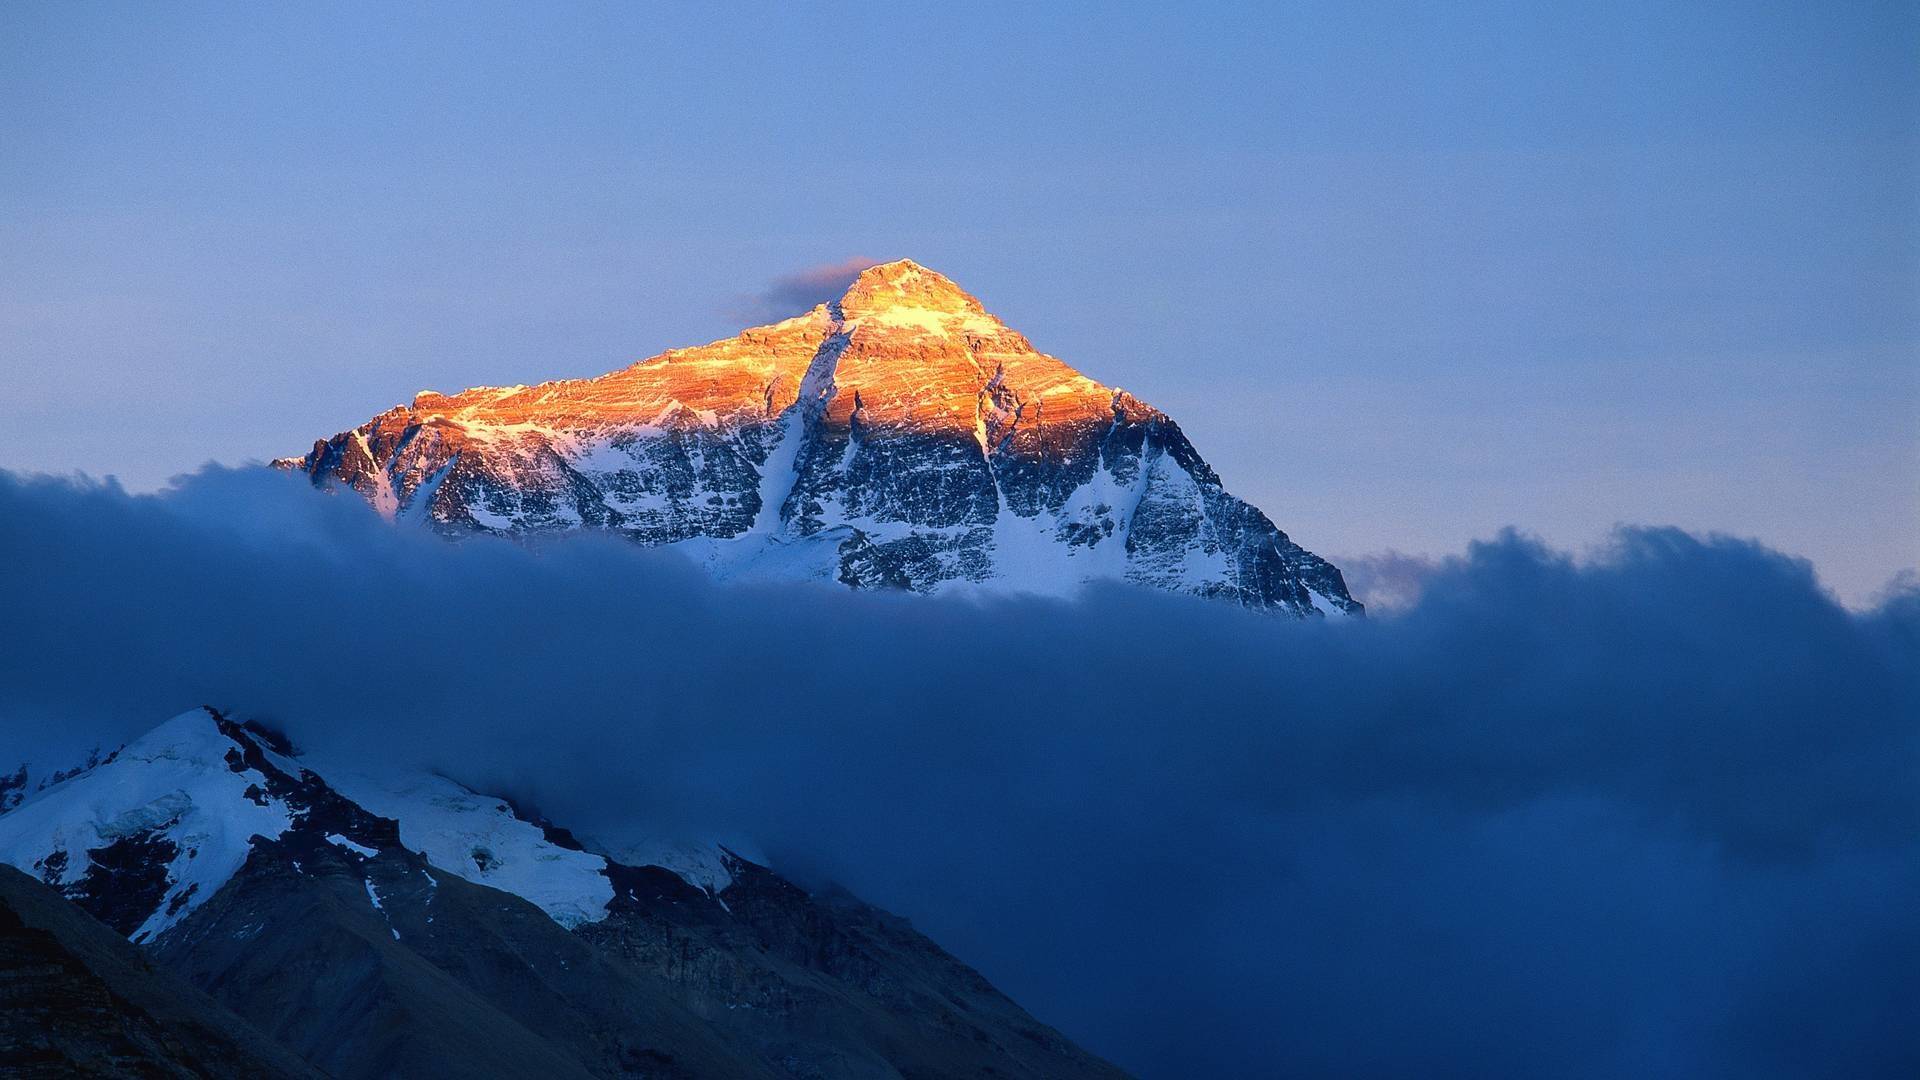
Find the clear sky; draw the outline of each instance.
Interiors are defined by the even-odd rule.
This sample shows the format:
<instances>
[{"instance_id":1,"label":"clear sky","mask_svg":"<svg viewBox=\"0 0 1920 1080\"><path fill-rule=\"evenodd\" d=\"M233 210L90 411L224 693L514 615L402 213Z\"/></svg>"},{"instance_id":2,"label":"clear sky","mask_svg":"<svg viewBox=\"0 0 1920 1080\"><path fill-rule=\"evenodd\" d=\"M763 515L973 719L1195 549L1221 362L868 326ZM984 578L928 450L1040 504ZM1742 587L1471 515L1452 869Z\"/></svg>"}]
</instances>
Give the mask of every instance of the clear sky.
<instances>
[{"instance_id":1,"label":"clear sky","mask_svg":"<svg viewBox=\"0 0 1920 1080\"><path fill-rule=\"evenodd\" d=\"M1448 553L1509 523L1578 546L1622 521L1730 531L1809 557L1843 598L1862 602L1920 552L1920 17L1905 3L1596 4L1010 5L307 5L299 7L13 3L0 7L0 467L115 474L139 488L200 464L295 453L420 390L596 374L660 350L731 334L747 298L781 275L854 257L910 257L951 275L1044 349L1173 413L1232 488L1315 551Z\"/></svg>"}]
</instances>

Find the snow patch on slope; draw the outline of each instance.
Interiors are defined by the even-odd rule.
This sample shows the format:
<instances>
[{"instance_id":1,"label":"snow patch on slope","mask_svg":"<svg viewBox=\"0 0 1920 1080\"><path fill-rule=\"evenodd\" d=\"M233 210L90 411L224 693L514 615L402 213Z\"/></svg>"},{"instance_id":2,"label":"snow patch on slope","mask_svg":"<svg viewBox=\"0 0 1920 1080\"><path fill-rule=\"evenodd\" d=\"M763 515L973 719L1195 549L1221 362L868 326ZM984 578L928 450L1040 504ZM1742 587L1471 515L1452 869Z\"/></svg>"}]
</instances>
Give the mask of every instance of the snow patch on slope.
<instances>
[{"instance_id":1,"label":"snow patch on slope","mask_svg":"<svg viewBox=\"0 0 1920 1080\"><path fill-rule=\"evenodd\" d=\"M607 853L617 862L632 866L660 866L676 874L690 884L715 896L733 882L733 876L722 847L719 843L678 841L661 838L650 838L610 848ZM763 861L748 853L747 858ZM740 845L729 845L738 851Z\"/></svg>"},{"instance_id":2,"label":"snow patch on slope","mask_svg":"<svg viewBox=\"0 0 1920 1080\"><path fill-rule=\"evenodd\" d=\"M339 834L328 834L326 838L328 842L366 858L372 858L378 855L378 850L357 843Z\"/></svg>"},{"instance_id":3,"label":"snow patch on slope","mask_svg":"<svg viewBox=\"0 0 1920 1080\"><path fill-rule=\"evenodd\" d=\"M516 817L507 802L477 794L444 777L423 774L377 777L344 769L318 769L338 791L373 814L398 820L402 845L424 855L433 866L475 883L511 892L535 904L564 927L604 919L614 890L603 872L607 860L594 854L564 848L547 840L542 828Z\"/></svg>"},{"instance_id":4,"label":"snow patch on slope","mask_svg":"<svg viewBox=\"0 0 1920 1080\"><path fill-rule=\"evenodd\" d=\"M284 801L265 793L265 776L254 770L233 772L225 757L235 744L220 732L205 710L192 710L162 724L95 769L39 792L0 819L0 859L69 893L79 888L93 862L93 853L128 837L149 837L171 843L176 851L165 866L166 890L158 906L129 936L136 941L149 940L177 923L217 891L245 863L253 836L280 837L293 823Z\"/></svg>"}]
</instances>

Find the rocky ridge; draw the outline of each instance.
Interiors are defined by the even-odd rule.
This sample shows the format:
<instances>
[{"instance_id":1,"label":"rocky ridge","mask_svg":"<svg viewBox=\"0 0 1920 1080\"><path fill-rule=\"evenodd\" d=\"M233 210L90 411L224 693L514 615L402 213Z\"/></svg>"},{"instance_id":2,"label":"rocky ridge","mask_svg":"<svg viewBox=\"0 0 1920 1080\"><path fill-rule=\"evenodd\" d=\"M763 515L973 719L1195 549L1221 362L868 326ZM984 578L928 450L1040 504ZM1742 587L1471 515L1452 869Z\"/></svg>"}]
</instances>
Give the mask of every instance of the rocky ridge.
<instances>
[{"instance_id":1,"label":"rocky ridge","mask_svg":"<svg viewBox=\"0 0 1920 1080\"><path fill-rule=\"evenodd\" d=\"M165 978L183 979L236 1016L235 1033L338 1077L560 1076L739 1077L1120 1077L1121 1073L1038 1021L907 923L836 889L809 891L723 846L676 845L665 867L593 849L566 829L505 801L427 773L375 779L325 765L325 775L273 731L205 708L177 717L82 772L49 785L0 815L0 861L31 875L42 905L71 905L69 921L88 925ZM216 1046L173 1060L163 1052L179 1026L132 1017L45 941L27 940L18 963L70 979L52 1000L95 1002L72 1038L53 1047L0 1026L0 1054L159 1056L167 1067L128 1075L261 1075L204 1063ZM0 992L6 984L10 928L0 916ZM132 1022L133 1042L115 1033Z\"/></svg>"},{"instance_id":2,"label":"rocky ridge","mask_svg":"<svg viewBox=\"0 0 1920 1080\"><path fill-rule=\"evenodd\" d=\"M1337 568L1293 542L1259 510L1231 495L1170 417L1123 391L1097 382L1034 347L951 281L907 259L867 268L839 299L796 317L695 348L674 349L604 376L513 387L476 387L451 396L430 391L276 464L307 473L317 485L350 488L392 519L419 521L452 534L490 532L520 535L583 528L610 530L647 546L678 546L722 577L825 579L856 587L893 587L925 592L984 587L1057 594L1098 579L1117 579L1304 616L1360 613Z\"/></svg>"}]
</instances>

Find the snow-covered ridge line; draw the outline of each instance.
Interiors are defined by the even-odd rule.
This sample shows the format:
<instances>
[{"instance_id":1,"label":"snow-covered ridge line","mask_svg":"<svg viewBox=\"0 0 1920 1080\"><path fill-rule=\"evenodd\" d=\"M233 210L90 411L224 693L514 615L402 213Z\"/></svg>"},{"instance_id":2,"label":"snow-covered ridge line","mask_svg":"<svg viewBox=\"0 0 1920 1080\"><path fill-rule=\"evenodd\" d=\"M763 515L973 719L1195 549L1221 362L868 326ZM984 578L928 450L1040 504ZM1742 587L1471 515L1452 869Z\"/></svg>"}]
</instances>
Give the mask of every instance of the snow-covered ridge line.
<instances>
[{"instance_id":1,"label":"snow-covered ridge line","mask_svg":"<svg viewBox=\"0 0 1920 1080\"><path fill-rule=\"evenodd\" d=\"M368 860L401 848L422 855L434 869L523 897L567 928L604 919L615 894L612 879L626 864L587 849L563 830L541 820L528 820L507 800L484 796L444 777L421 773L375 776L311 761L265 729L236 723L209 707L180 714L93 767L34 793L0 817L0 860L40 878L136 942L150 941L169 930L221 889L247 861L256 844L307 836ZM661 844L658 863L710 896L730 883L729 853L711 844Z\"/></svg>"}]
</instances>

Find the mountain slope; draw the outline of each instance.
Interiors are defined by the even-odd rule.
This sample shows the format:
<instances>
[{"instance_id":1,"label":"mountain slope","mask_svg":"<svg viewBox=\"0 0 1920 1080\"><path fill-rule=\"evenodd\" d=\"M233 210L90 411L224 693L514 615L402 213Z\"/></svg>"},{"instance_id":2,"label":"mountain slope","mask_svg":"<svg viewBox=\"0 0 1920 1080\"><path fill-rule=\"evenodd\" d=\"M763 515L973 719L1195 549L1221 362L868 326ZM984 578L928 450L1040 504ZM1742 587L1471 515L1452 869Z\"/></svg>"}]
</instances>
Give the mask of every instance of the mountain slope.
<instances>
[{"instance_id":1,"label":"mountain slope","mask_svg":"<svg viewBox=\"0 0 1920 1080\"><path fill-rule=\"evenodd\" d=\"M656 845L672 868L627 862L590 850L564 829L439 776L370 777L314 763L274 733L205 708L177 717L88 769L39 791L0 817L0 860L30 872L282 1044L331 1074L347 1077L527 1075L531 1076L1116 1077L1119 1073L1042 1024L907 924L841 893L809 894L768 869L712 844Z\"/></svg>"},{"instance_id":2,"label":"mountain slope","mask_svg":"<svg viewBox=\"0 0 1920 1080\"><path fill-rule=\"evenodd\" d=\"M429 392L277 464L306 472L316 484L349 486L390 517L424 521L444 530L522 533L579 528L610 529L647 545L680 545L721 576L821 578L855 586L934 590L976 586L1054 593L1096 579L1118 579L1304 615L1361 612L1336 568L1294 543L1258 510L1232 496L1167 415L1038 351L947 278L903 259L867 269L840 299L803 315L698 348L672 350L608 375L521 387L482 387L451 396Z\"/></svg>"},{"instance_id":3,"label":"mountain slope","mask_svg":"<svg viewBox=\"0 0 1920 1080\"><path fill-rule=\"evenodd\" d=\"M436 870L416 854L395 847L369 856L298 833L260 844L243 870L213 898L153 945L155 958L231 1005L234 1010L331 1074L342 1078L643 1075L672 1077L777 1075L750 1053L735 1051L655 981L612 963L525 900Z\"/></svg>"},{"instance_id":4,"label":"mountain slope","mask_svg":"<svg viewBox=\"0 0 1920 1080\"><path fill-rule=\"evenodd\" d=\"M10 866L0 865L0 1075L19 1078L89 1077L316 1076L321 1075L186 982L160 968L120 936L43 885Z\"/></svg>"}]
</instances>

